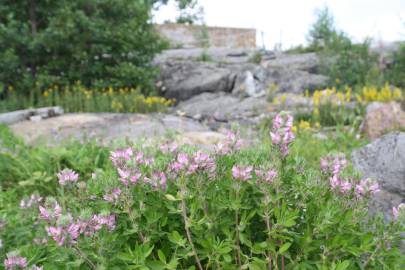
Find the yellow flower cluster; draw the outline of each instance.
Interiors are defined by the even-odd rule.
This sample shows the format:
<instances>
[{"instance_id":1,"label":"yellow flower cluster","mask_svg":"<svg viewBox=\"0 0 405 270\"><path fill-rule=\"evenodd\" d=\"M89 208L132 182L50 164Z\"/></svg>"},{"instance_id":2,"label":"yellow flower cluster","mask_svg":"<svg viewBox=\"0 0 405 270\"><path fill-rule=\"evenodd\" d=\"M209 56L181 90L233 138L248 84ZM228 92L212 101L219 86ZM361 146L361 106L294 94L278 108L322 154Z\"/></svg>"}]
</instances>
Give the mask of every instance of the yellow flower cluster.
<instances>
[{"instance_id":1,"label":"yellow flower cluster","mask_svg":"<svg viewBox=\"0 0 405 270\"><path fill-rule=\"evenodd\" d=\"M52 86L42 91L43 104L53 103L67 107L66 111L103 111L126 112L145 112L160 111L169 106L173 105L176 101L173 99L165 99L164 97L154 96L145 97L138 88L117 88L109 87L102 89L91 89L84 86L79 81L72 85L64 87L60 89L58 86Z\"/></svg>"},{"instance_id":2,"label":"yellow flower cluster","mask_svg":"<svg viewBox=\"0 0 405 270\"><path fill-rule=\"evenodd\" d=\"M160 104L166 106L170 106L174 104L175 102L175 100L173 99L165 99L164 97L154 96L150 96L145 99L145 103L151 106L155 104Z\"/></svg>"},{"instance_id":3,"label":"yellow flower cluster","mask_svg":"<svg viewBox=\"0 0 405 270\"><path fill-rule=\"evenodd\" d=\"M382 102L399 101L403 100L403 97L401 89L396 87L392 89L391 88L387 83L385 86L380 89L379 89L375 87L363 87L361 94L357 95L356 97L358 102L370 102L377 101Z\"/></svg>"},{"instance_id":4,"label":"yellow flower cluster","mask_svg":"<svg viewBox=\"0 0 405 270\"><path fill-rule=\"evenodd\" d=\"M293 133L298 133L300 131L307 131L311 129L311 123L309 121L301 120L300 121L296 126L295 124L292 128ZM315 128L320 128L321 126L319 122L314 122L316 123L312 126Z\"/></svg>"},{"instance_id":5,"label":"yellow flower cluster","mask_svg":"<svg viewBox=\"0 0 405 270\"><path fill-rule=\"evenodd\" d=\"M314 107L318 107L323 103L328 102L332 102L330 103L341 105L351 101L352 94L352 90L350 87L346 87L344 91L344 92L337 91L335 87L331 88L327 88L324 90L318 90L314 91L312 98L313 103Z\"/></svg>"}]
</instances>

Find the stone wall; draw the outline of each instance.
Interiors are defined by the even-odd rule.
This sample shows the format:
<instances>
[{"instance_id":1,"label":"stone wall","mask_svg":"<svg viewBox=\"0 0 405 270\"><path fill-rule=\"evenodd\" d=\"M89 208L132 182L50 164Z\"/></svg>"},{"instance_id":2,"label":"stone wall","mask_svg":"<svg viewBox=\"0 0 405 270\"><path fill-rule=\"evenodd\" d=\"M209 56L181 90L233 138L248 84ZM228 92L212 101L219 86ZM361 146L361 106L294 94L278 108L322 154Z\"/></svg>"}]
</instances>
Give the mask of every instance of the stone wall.
<instances>
[{"instance_id":1,"label":"stone wall","mask_svg":"<svg viewBox=\"0 0 405 270\"><path fill-rule=\"evenodd\" d=\"M196 25L172 24L155 25L161 35L169 40L173 48L199 48L203 47L220 48L256 48L256 29L239 28L217 27L200 26Z\"/></svg>"}]
</instances>

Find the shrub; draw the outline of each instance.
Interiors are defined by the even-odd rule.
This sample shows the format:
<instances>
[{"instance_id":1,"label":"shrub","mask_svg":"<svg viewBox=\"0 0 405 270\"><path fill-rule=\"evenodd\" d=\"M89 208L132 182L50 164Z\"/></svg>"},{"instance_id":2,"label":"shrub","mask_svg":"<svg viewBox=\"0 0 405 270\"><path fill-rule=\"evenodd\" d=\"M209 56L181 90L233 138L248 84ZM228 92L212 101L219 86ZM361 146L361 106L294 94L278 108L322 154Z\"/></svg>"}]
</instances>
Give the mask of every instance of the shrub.
<instances>
[{"instance_id":1,"label":"shrub","mask_svg":"<svg viewBox=\"0 0 405 270\"><path fill-rule=\"evenodd\" d=\"M42 265L46 269L70 268L79 269L220 269L336 269L402 269L404 257L397 251L405 213L402 206L395 208L393 221L384 224L381 216L368 216L366 209L369 196L378 191L378 186L372 180L361 180L352 174L343 155L329 155L321 160L321 170L310 167L295 149L292 130L293 118L281 113L273 121L270 144L262 144L259 148L240 150L241 142L236 133L229 133L227 141L217 146L215 153L209 154L189 148L178 147L170 143L157 148L129 146L113 151L110 156L112 163L104 166L87 164L86 171L78 170L79 174L65 169L83 165L79 162L62 166L58 179L52 178L50 191L32 194L33 189L25 189L21 209L16 208L13 192L20 189L9 187L1 194L1 215L6 223L0 236L7 250L0 250L2 257L6 258L5 252L17 250L7 257L25 257L30 264ZM90 177L90 167L95 171Z\"/></svg>"}]
</instances>

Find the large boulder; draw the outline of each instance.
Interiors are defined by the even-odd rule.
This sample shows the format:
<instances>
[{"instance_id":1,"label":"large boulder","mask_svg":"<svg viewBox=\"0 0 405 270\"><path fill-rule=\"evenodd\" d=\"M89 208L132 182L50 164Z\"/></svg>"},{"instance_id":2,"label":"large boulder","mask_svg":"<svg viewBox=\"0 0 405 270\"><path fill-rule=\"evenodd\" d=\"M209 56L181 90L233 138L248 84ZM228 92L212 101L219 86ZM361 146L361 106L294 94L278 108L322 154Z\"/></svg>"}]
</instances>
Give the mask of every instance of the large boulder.
<instances>
[{"instance_id":1,"label":"large boulder","mask_svg":"<svg viewBox=\"0 0 405 270\"><path fill-rule=\"evenodd\" d=\"M257 124L261 116L268 115L270 107L268 102L266 102L265 98L257 98L253 97L243 98L224 93L203 93L188 100L179 103L175 110L179 113L188 117L200 120L204 120L215 121L225 123L238 121L236 122L251 124Z\"/></svg>"},{"instance_id":2,"label":"large boulder","mask_svg":"<svg viewBox=\"0 0 405 270\"><path fill-rule=\"evenodd\" d=\"M375 140L384 134L388 132L397 130L405 128L405 113L402 109L399 103L395 102L385 103L376 102L372 102L367 106L366 111L365 117L362 125L362 129L369 139Z\"/></svg>"},{"instance_id":3,"label":"large boulder","mask_svg":"<svg viewBox=\"0 0 405 270\"><path fill-rule=\"evenodd\" d=\"M399 132L395 132L386 135L367 145L357 150L353 151L351 158L353 163L354 169L362 173L363 177L368 177L378 181L382 191L378 193L372 198L370 209L372 213L378 210L382 211L387 219L390 219L392 206L396 206L402 202L405 202L405 133Z\"/></svg>"},{"instance_id":4,"label":"large boulder","mask_svg":"<svg viewBox=\"0 0 405 270\"><path fill-rule=\"evenodd\" d=\"M236 75L230 69L222 67L218 64L213 63L190 61L168 61L160 64L161 75L160 79L161 83L160 87L163 93L166 98L173 98L179 101L188 99L196 95L206 92L231 92L234 86Z\"/></svg>"}]
</instances>

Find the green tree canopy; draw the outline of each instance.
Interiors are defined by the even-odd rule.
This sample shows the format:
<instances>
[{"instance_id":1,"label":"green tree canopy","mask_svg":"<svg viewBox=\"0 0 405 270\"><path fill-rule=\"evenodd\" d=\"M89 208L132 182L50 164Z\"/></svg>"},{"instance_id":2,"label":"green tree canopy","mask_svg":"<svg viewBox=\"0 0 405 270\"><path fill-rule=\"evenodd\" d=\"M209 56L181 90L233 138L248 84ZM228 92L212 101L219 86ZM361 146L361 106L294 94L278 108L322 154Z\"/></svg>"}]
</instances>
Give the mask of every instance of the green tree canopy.
<instances>
[{"instance_id":1,"label":"green tree canopy","mask_svg":"<svg viewBox=\"0 0 405 270\"><path fill-rule=\"evenodd\" d=\"M141 87L145 92L153 88L152 79L155 73L150 64L155 54L163 48L165 44L154 30L151 20L151 10L159 4L165 4L167 0L36 0L2 0L0 6L0 83L4 85L13 85L28 91L35 82L41 85L60 84L67 84L80 80L83 85L98 87L105 87L110 85L118 87L124 86ZM186 7L189 0L179 0L179 5Z\"/></svg>"}]
</instances>

